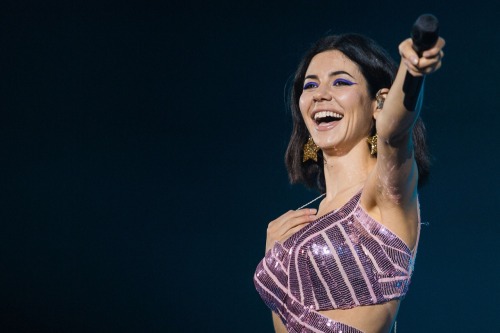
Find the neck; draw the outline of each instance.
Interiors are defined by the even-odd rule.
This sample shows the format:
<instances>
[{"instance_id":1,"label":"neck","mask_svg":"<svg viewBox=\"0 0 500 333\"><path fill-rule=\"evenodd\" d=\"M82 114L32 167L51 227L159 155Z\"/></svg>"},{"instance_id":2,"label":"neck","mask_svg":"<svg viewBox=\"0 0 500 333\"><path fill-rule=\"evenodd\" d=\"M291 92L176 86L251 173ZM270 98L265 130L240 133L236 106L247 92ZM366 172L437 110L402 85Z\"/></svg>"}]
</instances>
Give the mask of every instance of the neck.
<instances>
[{"instance_id":1,"label":"neck","mask_svg":"<svg viewBox=\"0 0 500 333\"><path fill-rule=\"evenodd\" d=\"M351 191L355 188L358 189L363 186L369 174L375 165L376 159L371 156L368 149L364 143L356 146L346 154L341 155L331 154L327 151L323 151L323 157L325 162L324 169L326 188L326 197L328 201L334 198L339 194L347 191Z\"/></svg>"}]
</instances>

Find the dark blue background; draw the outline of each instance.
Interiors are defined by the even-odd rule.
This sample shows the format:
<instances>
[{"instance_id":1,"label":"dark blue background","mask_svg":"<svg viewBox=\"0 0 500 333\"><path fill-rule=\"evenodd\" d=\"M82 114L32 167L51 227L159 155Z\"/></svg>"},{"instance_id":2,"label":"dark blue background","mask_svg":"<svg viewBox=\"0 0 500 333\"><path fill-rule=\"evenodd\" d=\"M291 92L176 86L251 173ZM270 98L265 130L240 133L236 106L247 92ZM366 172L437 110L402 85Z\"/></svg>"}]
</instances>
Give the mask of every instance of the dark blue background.
<instances>
[{"instance_id":1,"label":"dark blue background","mask_svg":"<svg viewBox=\"0 0 500 333\"><path fill-rule=\"evenodd\" d=\"M488 2L442 4L429 0L386 4L378 1L226 1L197 3L188 1L99 3L87 2L31 2L3 0L0 10L0 139L1 151L0 332L272 332L270 314L253 288L252 275L264 252L266 224L277 216L310 200L316 193L288 184L283 158L290 130L290 116L283 100L288 82L303 53L314 40L328 33L359 32L378 40L398 60L397 45L405 38L418 15L429 12L440 18L442 36L448 41L443 69L428 78L423 118L426 122L434 164L430 182L421 192L422 218L431 225L423 228L415 274L398 319L398 332L493 332L499 329L497 240L500 232L495 210L499 201L498 106L498 8Z\"/></svg>"}]
</instances>

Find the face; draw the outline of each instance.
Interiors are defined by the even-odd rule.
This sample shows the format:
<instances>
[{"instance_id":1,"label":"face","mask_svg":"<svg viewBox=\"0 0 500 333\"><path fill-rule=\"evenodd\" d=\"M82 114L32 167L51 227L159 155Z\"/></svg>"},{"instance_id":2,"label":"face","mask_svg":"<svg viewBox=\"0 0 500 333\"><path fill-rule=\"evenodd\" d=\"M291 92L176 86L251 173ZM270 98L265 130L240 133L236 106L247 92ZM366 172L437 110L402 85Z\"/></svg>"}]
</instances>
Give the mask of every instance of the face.
<instances>
[{"instance_id":1,"label":"face","mask_svg":"<svg viewBox=\"0 0 500 333\"><path fill-rule=\"evenodd\" d=\"M357 64L352 61L339 51L333 50L320 53L313 57L306 72L303 90L298 103L305 123L314 141L325 153L335 155L348 153L354 146L361 144L366 145L366 140L373 125L373 114L376 109L374 100L369 96L366 80L360 71Z\"/></svg>"}]
</instances>

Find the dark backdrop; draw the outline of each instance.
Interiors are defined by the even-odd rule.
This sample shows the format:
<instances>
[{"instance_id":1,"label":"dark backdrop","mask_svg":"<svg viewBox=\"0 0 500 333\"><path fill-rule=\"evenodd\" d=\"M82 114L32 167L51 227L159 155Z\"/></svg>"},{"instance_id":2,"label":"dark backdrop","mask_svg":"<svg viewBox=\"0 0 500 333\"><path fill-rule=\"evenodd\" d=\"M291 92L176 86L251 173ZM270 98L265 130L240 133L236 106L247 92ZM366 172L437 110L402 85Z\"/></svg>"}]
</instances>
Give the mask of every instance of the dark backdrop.
<instances>
[{"instance_id":1,"label":"dark backdrop","mask_svg":"<svg viewBox=\"0 0 500 333\"><path fill-rule=\"evenodd\" d=\"M431 180L421 192L422 217L430 225L423 228L415 274L398 319L398 332L492 332L498 330L498 218L491 214L499 202L498 151L500 114L498 106L498 9L492 2L450 3L429 0L386 4L380 1L174 1L100 2L31 2L3 0L0 12L0 101L1 105L0 138L1 151L0 332L271 332L270 314L253 288L252 274L263 254L267 222L311 199L316 193L289 184L282 159L290 131L290 115L283 102L288 81L302 55L314 40L328 33L359 32L378 40L397 59L397 44L409 35L410 26L420 14L429 12L441 19L441 32L448 42L443 69L428 78L423 117L427 124L434 161Z\"/></svg>"}]
</instances>

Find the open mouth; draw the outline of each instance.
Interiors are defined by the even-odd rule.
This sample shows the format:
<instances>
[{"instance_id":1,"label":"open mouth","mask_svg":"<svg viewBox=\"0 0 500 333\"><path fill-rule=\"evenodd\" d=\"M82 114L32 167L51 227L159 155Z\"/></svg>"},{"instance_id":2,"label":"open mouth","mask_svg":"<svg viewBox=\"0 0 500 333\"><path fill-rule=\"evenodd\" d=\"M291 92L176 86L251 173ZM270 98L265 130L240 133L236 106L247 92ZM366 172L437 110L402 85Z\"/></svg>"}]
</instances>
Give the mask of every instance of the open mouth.
<instances>
[{"instance_id":1,"label":"open mouth","mask_svg":"<svg viewBox=\"0 0 500 333\"><path fill-rule=\"evenodd\" d=\"M329 111L321 111L314 114L314 119L317 125L319 125L325 123L329 123L341 120L344 116L341 114L335 112Z\"/></svg>"}]
</instances>

